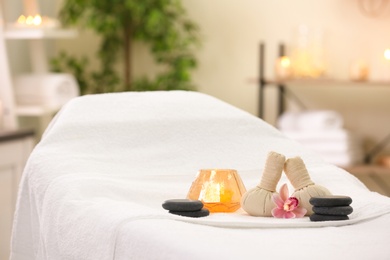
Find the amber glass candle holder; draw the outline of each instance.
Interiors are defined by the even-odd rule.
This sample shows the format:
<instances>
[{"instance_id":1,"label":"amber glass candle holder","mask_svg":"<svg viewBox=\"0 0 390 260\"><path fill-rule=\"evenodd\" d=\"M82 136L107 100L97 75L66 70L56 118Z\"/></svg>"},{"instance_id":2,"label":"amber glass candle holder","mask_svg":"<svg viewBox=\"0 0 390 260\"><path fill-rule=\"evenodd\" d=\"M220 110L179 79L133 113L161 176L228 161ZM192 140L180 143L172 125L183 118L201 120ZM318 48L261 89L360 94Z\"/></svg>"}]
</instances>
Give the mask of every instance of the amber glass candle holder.
<instances>
[{"instance_id":1,"label":"amber glass candle holder","mask_svg":"<svg viewBox=\"0 0 390 260\"><path fill-rule=\"evenodd\" d=\"M205 208L206 208L211 212L233 212L237 210L241 207L240 202L242 195L247 191L241 179L236 170L228 169L201 169L198 173L196 178L192 184L187 196L188 199L199 200L203 202Z\"/></svg>"}]
</instances>

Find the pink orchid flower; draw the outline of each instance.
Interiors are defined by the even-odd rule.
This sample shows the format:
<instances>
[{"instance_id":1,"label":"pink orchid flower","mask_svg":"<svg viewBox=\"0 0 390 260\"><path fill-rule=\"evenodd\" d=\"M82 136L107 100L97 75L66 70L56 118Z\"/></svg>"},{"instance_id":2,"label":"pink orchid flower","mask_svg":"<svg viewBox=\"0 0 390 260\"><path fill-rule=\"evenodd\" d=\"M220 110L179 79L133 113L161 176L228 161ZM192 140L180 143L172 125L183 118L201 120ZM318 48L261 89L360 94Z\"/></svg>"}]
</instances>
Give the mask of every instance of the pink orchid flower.
<instances>
[{"instance_id":1,"label":"pink orchid flower","mask_svg":"<svg viewBox=\"0 0 390 260\"><path fill-rule=\"evenodd\" d=\"M281 188L280 189L280 194L274 193L272 197L272 199L276 205L276 206L272 211L272 215L277 218L300 218L304 216L305 215L307 211L305 208L299 207L299 202L297 198L295 197L289 197L289 193L288 189L287 184L283 184Z\"/></svg>"}]
</instances>

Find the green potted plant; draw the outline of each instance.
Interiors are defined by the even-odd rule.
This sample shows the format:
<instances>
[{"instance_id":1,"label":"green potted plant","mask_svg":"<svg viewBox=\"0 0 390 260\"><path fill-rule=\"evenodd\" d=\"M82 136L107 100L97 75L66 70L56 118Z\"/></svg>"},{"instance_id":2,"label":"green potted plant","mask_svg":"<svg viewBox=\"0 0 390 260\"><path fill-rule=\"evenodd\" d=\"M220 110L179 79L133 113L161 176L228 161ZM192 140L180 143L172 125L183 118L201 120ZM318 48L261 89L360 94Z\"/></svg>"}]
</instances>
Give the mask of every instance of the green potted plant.
<instances>
[{"instance_id":1,"label":"green potted plant","mask_svg":"<svg viewBox=\"0 0 390 260\"><path fill-rule=\"evenodd\" d=\"M60 19L66 25L75 25L90 29L103 38L97 55L100 61L100 69L96 71L87 71L88 59L84 57L79 59L63 52L52 60L52 66L55 71L67 71L75 75L79 82L81 94L120 91L163 90L182 89L187 90L195 88L191 83L190 73L196 66L194 51L199 43L198 26L188 18L180 0L65 0L60 10ZM132 46L134 41L140 41L147 45L156 63L162 68L160 73L153 79L145 77L133 79L131 64L132 54ZM124 59L123 77L120 77L113 67L120 58Z\"/></svg>"}]
</instances>

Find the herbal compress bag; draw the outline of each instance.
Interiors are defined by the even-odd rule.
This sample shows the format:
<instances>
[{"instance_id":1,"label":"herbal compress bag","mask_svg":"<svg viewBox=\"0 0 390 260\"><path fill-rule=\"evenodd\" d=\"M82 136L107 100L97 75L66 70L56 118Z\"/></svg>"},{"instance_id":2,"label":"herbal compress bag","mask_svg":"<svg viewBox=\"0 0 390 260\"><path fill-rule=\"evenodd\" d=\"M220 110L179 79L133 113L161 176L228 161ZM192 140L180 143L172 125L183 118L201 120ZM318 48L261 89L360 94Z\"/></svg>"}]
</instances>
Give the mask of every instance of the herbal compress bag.
<instances>
[{"instance_id":1,"label":"herbal compress bag","mask_svg":"<svg viewBox=\"0 0 390 260\"><path fill-rule=\"evenodd\" d=\"M271 210L276 206L272 200L272 196L276 191L276 187L281 177L285 160L285 156L282 155L275 152L270 152L267 157L261 181L257 186L247 191L242 197L241 202L241 206L249 215L256 216L261 216L268 217L272 216Z\"/></svg>"},{"instance_id":2,"label":"herbal compress bag","mask_svg":"<svg viewBox=\"0 0 390 260\"><path fill-rule=\"evenodd\" d=\"M296 157L288 159L285 163L284 170L286 175L289 180L293 186L295 190L291 196L296 197L299 201L299 205L307 209L306 215L313 215L312 206L309 202L310 198L313 197L331 195L330 191L326 188L322 186L315 184L310 178L309 174L303 161L300 157Z\"/></svg>"}]
</instances>

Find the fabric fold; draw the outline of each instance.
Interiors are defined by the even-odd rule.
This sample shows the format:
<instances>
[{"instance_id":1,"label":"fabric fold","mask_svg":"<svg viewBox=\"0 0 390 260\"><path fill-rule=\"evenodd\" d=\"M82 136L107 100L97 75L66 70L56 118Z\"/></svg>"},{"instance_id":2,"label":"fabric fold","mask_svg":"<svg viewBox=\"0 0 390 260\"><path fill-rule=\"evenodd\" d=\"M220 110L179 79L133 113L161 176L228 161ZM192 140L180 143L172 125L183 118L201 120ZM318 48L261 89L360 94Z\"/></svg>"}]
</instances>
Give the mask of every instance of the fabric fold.
<instances>
[{"instance_id":1,"label":"fabric fold","mask_svg":"<svg viewBox=\"0 0 390 260\"><path fill-rule=\"evenodd\" d=\"M120 93L85 96L74 99L65 106L51 123L44 136L31 155L24 171L20 187L13 229L11 260L28 259L103 259L140 259L188 259L192 252L186 250L202 243L197 235L201 232L209 244L200 251L194 252L197 258L210 256L214 247L219 248L228 237L248 237L250 241L263 241L265 259L274 255L276 242L282 237L295 239L289 235L297 233L287 230L294 227L304 239L295 245L295 249L303 252L313 236L318 232L330 239L336 239L325 230L305 228L316 226L303 219L287 222L270 218L252 218L239 212L231 215L218 214L202 219L192 219L170 215L161 206L164 200L185 197L199 169L220 168L232 168L238 171L246 187L254 187L258 183L266 156L272 150L287 157L301 156L304 161L313 181L330 189L332 193L350 195L355 201L356 210L349 223L338 223L353 227L352 231L360 231L359 227L353 225L389 212L390 199L367 190L361 182L346 172L325 162L315 153L285 136L276 129L260 119L217 99L201 93L181 91L164 92ZM244 250L246 256L258 255L258 247L241 239L233 242L238 246L216 251L220 258L239 258ZM276 227L278 232L259 231L248 232L239 228L257 229L256 228ZM340 243L340 250L352 249L344 238ZM378 230L374 220L367 230ZM283 175L278 185L289 182ZM335 250L324 243L323 251ZM168 230L161 234L160 229Z\"/></svg>"}]
</instances>

